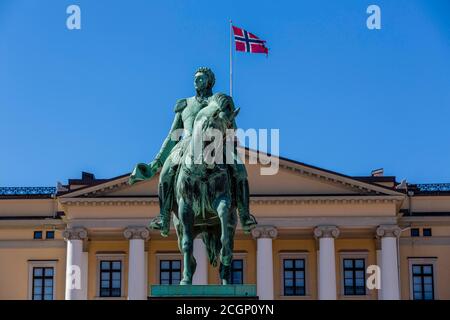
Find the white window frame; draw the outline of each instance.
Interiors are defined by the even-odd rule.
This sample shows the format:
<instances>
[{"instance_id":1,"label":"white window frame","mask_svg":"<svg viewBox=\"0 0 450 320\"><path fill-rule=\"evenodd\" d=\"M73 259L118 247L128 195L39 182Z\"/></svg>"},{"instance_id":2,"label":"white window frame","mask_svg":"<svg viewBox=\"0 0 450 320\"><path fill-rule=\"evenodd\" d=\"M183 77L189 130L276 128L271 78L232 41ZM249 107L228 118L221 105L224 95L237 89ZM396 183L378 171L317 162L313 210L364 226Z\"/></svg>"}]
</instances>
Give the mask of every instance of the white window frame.
<instances>
[{"instance_id":1,"label":"white window frame","mask_svg":"<svg viewBox=\"0 0 450 320\"><path fill-rule=\"evenodd\" d=\"M156 275L156 279L158 286L160 283L160 272L161 274L160 265L160 261L163 260L180 260L181 264L180 265L180 272L181 270L180 281L183 277L183 272L184 268L183 257L181 253L178 253L173 252L169 253L156 253L156 264L157 264L156 268L155 268L157 272Z\"/></svg>"},{"instance_id":2,"label":"white window frame","mask_svg":"<svg viewBox=\"0 0 450 320\"><path fill-rule=\"evenodd\" d=\"M28 260L28 300L33 300L33 271L34 267L49 267L53 268L53 300L56 300L56 282L57 264L58 260Z\"/></svg>"},{"instance_id":3,"label":"white window frame","mask_svg":"<svg viewBox=\"0 0 450 320\"><path fill-rule=\"evenodd\" d=\"M96 256L96 295L95 299L101 299L110 300L121 299L126 298L124 285L125 283L125 258L126 254L121 252L122 253L97 253ZM109 260L121 261L121 290L120 297L100 297L101 282L100 278L101 268L101 261L111 261Z\"/></svg>"},{"instance_id":4,"label":"white window frame","mask_svg":"<svg viewBox=\"0 0 450 320\"><path fill-rule=\"evenodd\" d=\"M298 251L300 252L281 252L279 253L280 287L280 298L285 299L305 299L311 298L310 287L309 264L309 252ZM305 275L305 295L284 295L284 259L304 259Z\"/></svg>"},{"instance_id":5,"label":"white window frame","mask_svg":"<svg viewBox=\"0 0 450 320\"><path fill-rule=\"evenodd\" d=\"M355 298L353 299L367 298L371 295L367 287L367 279L368 277L367 272L369 251L362 251L354 252L350 251L346 252L347 251L343 251L339 252L339 256L340 262L339 261L340 269L340 297L350 299ZM345 295L345 285L344 280L345 282L344 265L344 259L363 259L365 268L364 273L364 281L365 295Z\"/></svg>"},{"instance_id":6,"label":"white window frame","mask_svg":"<svg viewBox=\"0 0 450 320\"><path fill-rule=\"evenodd\" d=\"M409 286L410 300L414 300L413 285L413 274L412 269L413 265L432 265L433 267L433 292L434 300L438 300L438 293L437 286L439 282L437 280L438 275L437 268L437 257L422 257L420 258L408 257L409 282Z\"/></svg>"}]
</instances>

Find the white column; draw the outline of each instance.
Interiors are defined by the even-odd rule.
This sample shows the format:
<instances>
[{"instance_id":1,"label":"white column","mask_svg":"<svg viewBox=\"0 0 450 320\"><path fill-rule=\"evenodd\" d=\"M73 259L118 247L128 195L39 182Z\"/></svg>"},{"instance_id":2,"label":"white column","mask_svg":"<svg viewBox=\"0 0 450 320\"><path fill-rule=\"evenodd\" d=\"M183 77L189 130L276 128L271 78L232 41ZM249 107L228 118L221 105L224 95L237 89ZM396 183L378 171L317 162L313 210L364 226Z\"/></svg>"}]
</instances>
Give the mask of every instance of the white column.
<instances>
[{"instance_id":1,"label":"white column","mask_svg":"<svg viewBox=\"0 0 450 320\"><path fill-rule=\"evenodd\" d=\"M196 270L193 276L193 285L208 285L208 260L206 247L201 238L195 238L193 245L193 253L197 263Z\"/></svg>"},{"instance_id":2,"label":"white column","mask_svg":"<svg viewBox=\"0 0 450 320\"><path fill-rule=\"evenodd\" d=\"M66 263L66 273L65 296L65 300L83 300L87 299L87 288L83 288L87 283L87 279L83 279L87 276L87 271L83 270L86 265L83 254L83 240L87 238L87 230L83 228L68 228L63 232L63 236L67 242Z\"/></svg>"},{"instance_id":3,"label":"white column","mask_svg":"<svg viewBox=\"0 0 450 320\"><path fill-rule=\"evenodd\" d=\"M382 257L381 259L382 254L381 247L381 240L380 242L377 238L376 243L376 256L377 266L379 266L381 271L381 265ZM380 289L377 290L377 296L378 300L382 300L382 291L381 282L380 284Z\"/></svg>"},{"instance_id":4,"label":"white column","mask_svg":"<svg viewBox=\"0 0 450 320\"><path fill-rule=\"evenodd\" d=\"M125 230L124 233L125 238L129 239L129 250L128 273L128 300L147 300L147 292L145 262L145 241L149 239L150 233L148 229L144 227L130 227Z\"/></svg>"},{"instance_id":5,"label":"white column","mask_svg":"<svg viewBox=\"0 0 450 320\"><path fill-rule=\"evenodd\" d=\"M257 239L257 294L260 300L274 300L274 288L273 265L273 260L272 241L277 235L277 228L270 226L261 226L255 228L251 231L253 238Z\"/></svg>"},{"instance_id":6,"label":"white column","mask_svg":"<svg viewBox=\"0 0 450 320\"><path fill-rule=\"evenodd\" d=\"M334 239L339 236L339 229L335 226L319 226L314 229L314 236L319 239L319 254L318 263L319 267L318 288L318 292L319 300L336 300L337 296L336 281L336 269L335 250Z\"/></svg>"},{"instance_id":7,"label":"white column","mask_svg":"<svg viewBox=\"0 0 450 320\"><path fill-rule=\"evenodd\" d=\"M382 300L399 300L400 298L399 284L398 265L397 239L401 233L401 229L396 225L385 225L377 227L377 236L381 238L381 280Z\"/></svg>"}]
</instances>

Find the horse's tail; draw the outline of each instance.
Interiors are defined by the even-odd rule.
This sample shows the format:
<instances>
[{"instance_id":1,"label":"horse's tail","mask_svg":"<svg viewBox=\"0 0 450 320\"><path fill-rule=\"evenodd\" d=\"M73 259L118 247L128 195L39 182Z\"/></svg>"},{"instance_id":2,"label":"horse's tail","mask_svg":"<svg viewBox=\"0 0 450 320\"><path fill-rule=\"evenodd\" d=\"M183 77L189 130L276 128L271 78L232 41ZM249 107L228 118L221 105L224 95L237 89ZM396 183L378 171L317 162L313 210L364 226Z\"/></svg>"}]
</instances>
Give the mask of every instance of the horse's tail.
<instances>
[{"instance_id":1,"label":"horse's tail","mask_svg":"<svg viewBox=\"0 0 450 320\"><path fill-rule=\"evenodd\" d=\"M221 243L220 237L220 233L209 232L204 232L202 236L204 242L207 250L209 262L213 267L217 266L220 253L222 244Z\"/></svg>"}]
</instances>

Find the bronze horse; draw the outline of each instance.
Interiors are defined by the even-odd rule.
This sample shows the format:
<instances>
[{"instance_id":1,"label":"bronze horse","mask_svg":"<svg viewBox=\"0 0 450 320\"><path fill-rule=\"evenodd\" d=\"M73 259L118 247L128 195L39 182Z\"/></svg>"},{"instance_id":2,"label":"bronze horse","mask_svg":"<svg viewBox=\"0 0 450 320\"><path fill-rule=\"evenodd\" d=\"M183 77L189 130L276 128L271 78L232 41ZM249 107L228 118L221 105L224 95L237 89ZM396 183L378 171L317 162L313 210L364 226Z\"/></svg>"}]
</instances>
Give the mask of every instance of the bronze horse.
<instances>
[{"instance_id":1,"label":"bronze horse","mask_svg":"<svg viewBox=\"0 0 450 320\"><path fill-rule=\"evenodd\" d=\"M183 255L184 267L181 285L192 284L192 278L196 268L196 263L193 253L193 241L200 234L206 246L210 264L216 267L220 260L219 270L222 284L229 284L231 280L231 266L233 254L234 236L237 224L236 202L233 196L233 189L232 176L225 161L227 150L224 146L234 124L234 119L239 111L234 109L233 100L225 94L215 94L207 105L196 116L191 137L184 138L188 144L185 154L181 156L177 172L175 188L174 213L173 220L177 235L179 248ZM208 160L205 150L212 147L214 143L223 146L212 150ZM216 140L204 138L210 136L211 131L219 134L214 136ZM200 147L201 152L196 151Z\"/></svg>"}]
</instances>

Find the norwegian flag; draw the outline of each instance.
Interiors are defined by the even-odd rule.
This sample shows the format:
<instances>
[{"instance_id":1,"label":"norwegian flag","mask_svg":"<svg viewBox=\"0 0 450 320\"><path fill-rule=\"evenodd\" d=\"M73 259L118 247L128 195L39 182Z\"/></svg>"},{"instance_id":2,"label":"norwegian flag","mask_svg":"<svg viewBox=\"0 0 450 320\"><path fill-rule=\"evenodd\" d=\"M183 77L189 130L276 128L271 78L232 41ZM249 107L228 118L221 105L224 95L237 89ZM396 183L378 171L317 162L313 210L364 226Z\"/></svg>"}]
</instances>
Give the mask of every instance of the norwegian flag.
<instances>
[{"instance_id":1,"label":"norwegian flag","mask_svg":"<svg viewBox=\"0 0 450 320\"><path fill-rule=\"evenodd\" d=\"M268 54L268 49L265 45L266 40L261 40L255 35L241 28L232 25L234 35L236 51L240 51L254 53L263 53Z\"/></svg>"}]
</instances>

